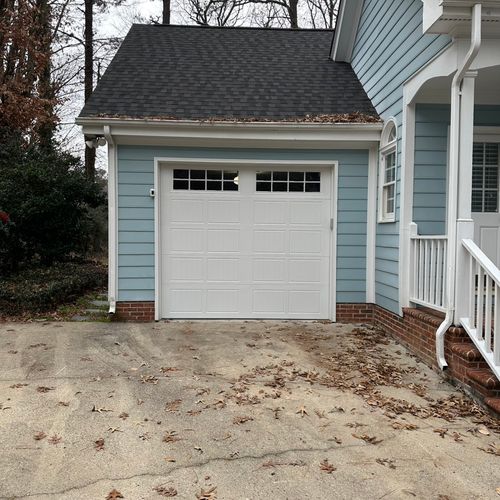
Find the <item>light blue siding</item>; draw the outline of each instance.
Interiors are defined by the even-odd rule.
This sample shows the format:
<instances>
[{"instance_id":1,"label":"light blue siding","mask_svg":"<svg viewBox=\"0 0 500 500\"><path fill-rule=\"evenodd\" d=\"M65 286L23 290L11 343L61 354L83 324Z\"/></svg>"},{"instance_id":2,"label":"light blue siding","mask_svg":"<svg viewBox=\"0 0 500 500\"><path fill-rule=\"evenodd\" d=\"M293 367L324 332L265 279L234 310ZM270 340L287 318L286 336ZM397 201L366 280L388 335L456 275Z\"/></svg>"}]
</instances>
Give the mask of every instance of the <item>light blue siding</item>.
<instances>
[{"instance_id":1,"label":"light blue siding","mask_svg":"<svg viewBox=\"0 0 500 500\"><path fill-rule=\"evenodd\" d=\"M398 125L398 138L396 206L396 223L377 224L376 249L376 302L381 306L394 312L399 312L399 269L399 237L401 158L401 139L403 83L446 46L449 42L448 37L422 34L422 0L365 0L363 7L352 57L352 66L371 100L381 117L385 120L391 117L395 118Z\"/></svg>"},{"instance_id":2,"label":"light blue siding","mask_svg":"<svg viewBox=\"0 0 500 500\"><path fill-rule=\"evenodd\" d=\"M120 146L118 150L118 267L118 300L137 301L154 300L154 203L148 192L153 185L154 157L242 158L278 160L330 160L339 162L338 188L337 255L337 303L362 303L366 301L366 241L367 219L368 152L359 150L286 151L282 150L205 149L168 148Z\"/></svg>"},{"instance_id":3,"label":"light blue siding","mask_svg":"<svg viewBox=\"0 0 500 500\"><path fill-rule=\"evenodd\" d=\"M426 235L444 234L446 217L447 168L448 158L448 138L450 118L450 105L422 104L416 104L416 124L414 174L414 196L413 221L418 224L419 233ZM474 122L475 126L500 126L500 106L491 106L479 105L475 107Z\"/></svg>"}]
</instances>

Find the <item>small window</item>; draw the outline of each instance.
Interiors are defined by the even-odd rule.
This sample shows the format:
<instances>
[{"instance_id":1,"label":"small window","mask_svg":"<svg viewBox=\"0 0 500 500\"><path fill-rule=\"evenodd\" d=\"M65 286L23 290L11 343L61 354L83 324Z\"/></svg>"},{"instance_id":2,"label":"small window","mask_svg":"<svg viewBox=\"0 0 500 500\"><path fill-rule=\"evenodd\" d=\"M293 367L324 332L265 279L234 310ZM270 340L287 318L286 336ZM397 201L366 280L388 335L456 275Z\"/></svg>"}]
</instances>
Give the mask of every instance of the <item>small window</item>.
<instances>
[{"instance_id":1,"label":"small window","mask_svg":"<svg viewBox=\"0 0 500 500\"><path fill-rule=\"evenodd\" d=\"M306 172L268 171L257 172L256 179L256 191L261 192L308 192L306 193L320 192L321 188L321 176L320 172Z\"/></svg>"},{"instance_id":2,"label":"small window","mask_svg":"<svg viewBox=\"0 0 500 500\"><path fill-rule=\"evenodd\" d=\"M215 191L238 191L238 171L222 170L174 169L173 174L173 190Z\"/></svg>"},{"instance_id":3,"label":"small window","mask_svg":"<svg viewBox=\"0 0 500 500\"><path fill-rule=\"evenodd\" d=\"M473 148L472 198L472 212L489 213L495 213L499 211L498 201L499 195L499 144L495 143L474 143Z\"/></svg>"},{"instance_id":4,"label":"small window","mask_svg":"<svg viewBox=\"0 0 500 500\"><path fill-rule=\"evenodd\" d=\"M380 152L379 189L379 222L395 222L396 186L397 131L396 123L391 119L386 125L382 134L382 146Z\"/></svg>"}]
</instances>

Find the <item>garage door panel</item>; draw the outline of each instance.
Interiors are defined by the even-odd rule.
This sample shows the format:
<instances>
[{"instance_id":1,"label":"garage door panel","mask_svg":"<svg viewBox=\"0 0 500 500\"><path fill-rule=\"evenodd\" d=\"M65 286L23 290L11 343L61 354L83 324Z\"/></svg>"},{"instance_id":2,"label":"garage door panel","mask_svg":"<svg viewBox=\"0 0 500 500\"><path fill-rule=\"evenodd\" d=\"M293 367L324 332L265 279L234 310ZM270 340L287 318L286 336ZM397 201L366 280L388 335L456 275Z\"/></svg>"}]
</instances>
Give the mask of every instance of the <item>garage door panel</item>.
<instances>
[{"instance_id":1,"label":"garage door panel","mask_svg":"<svg viewBox=\"0 0 500 500\"><path fill-rule=\"evenodd\" d=\"M319 314L321 311L321 293L318 291L294 291L289 293L290 310L297 314Z\"/></svg>"},{"instance_id":2,"label":"garage door panel","mask_svg":"<svg viewBox=\"0 0 500 500\"><path fill-rule=\"evenodd\" d=\"M297 201L290 201L290 223L293 224L321 225L324 214L322 201L315 202Z\"/></svg>"},{"instance_id":3,"label":"garage door panel","mask_svg":"<svg viewBox=\"0 0 500 500\"><path fill-rule=\"evenodd\" d=\"M267 230L253 230L253 251L257 253L286 253L287 249L287 231Z\"/></svg>"},{"instance_id":4,"label":"garage door panel","mask_svg":"<svg viewBox=\"0 0 500 500\"><path fill-rule=\"evenodd\" d=\"M323 250L323 244L322 246L323 236L321 231L290 231L290 254L321 254Z\"/></svg>"},{"instance_id":5,"label":"garage door panel","mask_svg":"<svg viewBox=\"0 0 500 500\"><path fill-rule=\"evenodd\" d=\"M163 249L167 250L167 256L169 251L174 252L205 253L205 231L201 229L171 228L168 232L164 231L162 235Z\"/></svg>"},{"instance_id":6,"label":"garage door panel","mask_svg":"<svg viewBox=\"0 0 500 500\"><path fill-rule=\"evenodd\" d=\"M209 229L207 232L207 252L240 252L240 229Z\"/></svg>"},{"instance_id":7,"label":"garage door panel","mask_svg":"<svg viewBox=\"0 0 500 500\"><path fill-rule=\"evenodd\" d=\"M171 213L170 218L173 221L180 223L186 222L199 223L204 217L204 211L205 209L203 201L199 200L176 199L172 199L169 208Z\"/></svg>"},{"instance_id":8,"label":"garage door panel","mask_svg":"<svg viewBox=\"0 0 500 500\"><path fill-rule=\"evenodd\" d=\"M289 282L294 283L321 283L322 279L322 275L321 275L324 263L320 260L291 260L288 262L289 272Z\"/></svg>"},{"instance_id":9,"label":"garage door panel","mask_svg":"<svg viewBox=\"0 0 500 500\"><path fill-rule=\"evenodd\" d=\"M275 259L254 259L253 264L253 280L257 282L285 282L287 278L286 269L286 261Z\"/></svg>"},{"instance_id":10,"label":"garage door panel","mask_svg":"<svg viewBox=\"0 0 500 500\"><path fill-rule=\"evenodd\" d=\"M204 309L203 305L204 293L198 289L176 289L174 288L169 291L167 298L170 305L170 312L174 317L180 313L183 314L189 313L194 314L198 314L202 313Z\"/></svg>"},{"instance_id":11,"label":"garage door panel","mask_svg":"<svg viewBox=\"0 0 500 500\"><path fill-rule=\"evenodd\" d=\"M224 223L240 223L240 202L233 200L225 200L221 201L207 201L207 222L219 224Z\"/></svg>"},{"instance_id":12,"label":"garage door panel","mask_svg":"<svg viewBox=\"0 0 500 500\"><path fill-rule=\"evenodd\" d=\"M254 224L258 225L281 224L286 224L287 218L288 202L256 201L254 204L254 215L253 220Z\"/></svg>"},{"instance_id":13,"label":"garage door panel","mask_svg":"<svg viewBox=\"0 0 500 500\"><path fill-rule=\"evenodd\" d=\"M209 289L207 292L207 308L206 306L207 313L215 314L238 313L240 309L240 302L239 298L240 294L240 289Z\"/></svg>"},{"instance_id":14,"label":"garage door panel","mask_svg":"<svg viewBox=\"0 0 500 500\"><path fill-rule=\"evenodd\" d=\"M169 273L170 279L173 281L179 280L180 281L203 281L205 278L205 259L190 258L182 257L175 257L170 259Z\"/></svg>"},{"instance_id":15,"label":"garage door panel","mask_svg":"<svg viewBox=\"0 0 500 500\"><path fill-rule=\"evenodd\" d=\"M269 290L255 289L253 292L253 313L262 314L285 314L286 307L287 292L282 290Z\"/></svg>"},{"instance_id":16,"label":"garage door panel","mask_svg":"<svg viewBox=\"0 0 500 500\"><path fill-rule=\"evenodd\" d=\"M237 282L241 280L239 269L240 259L216 259L208 258L206 262L207 272L207 281L226 282Z\"/></svg>"}]
</instances>

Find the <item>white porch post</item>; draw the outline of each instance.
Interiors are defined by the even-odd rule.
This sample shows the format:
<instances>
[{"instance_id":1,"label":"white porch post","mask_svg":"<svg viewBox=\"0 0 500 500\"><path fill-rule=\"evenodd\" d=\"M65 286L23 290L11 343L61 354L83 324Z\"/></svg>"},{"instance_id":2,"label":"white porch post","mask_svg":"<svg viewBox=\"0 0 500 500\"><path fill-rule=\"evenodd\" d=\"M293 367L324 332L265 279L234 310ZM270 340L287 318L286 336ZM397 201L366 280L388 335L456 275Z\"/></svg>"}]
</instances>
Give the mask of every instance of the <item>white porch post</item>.
<instances>
[{"instance_id":1,"label":"white porch post","mask_svg":"<svg viewBox=\"0 0 500 500\"><path fill-rule=\"evenodd\" d=\"M469 264L467 253L462 244L463 239L474 239L474 224L471 211L472 195L472 167L473 145L474 111L474 101L475 79L478 73L474 71L468 71L465 75L461 88L460 125L458 183L458 200L456 230L456 240L457 258L455 270L455 306L454 323L459 324L460 318L469 316L469 301L467 291L467 285L469 281Z\"/></svg>"}]
</instances>

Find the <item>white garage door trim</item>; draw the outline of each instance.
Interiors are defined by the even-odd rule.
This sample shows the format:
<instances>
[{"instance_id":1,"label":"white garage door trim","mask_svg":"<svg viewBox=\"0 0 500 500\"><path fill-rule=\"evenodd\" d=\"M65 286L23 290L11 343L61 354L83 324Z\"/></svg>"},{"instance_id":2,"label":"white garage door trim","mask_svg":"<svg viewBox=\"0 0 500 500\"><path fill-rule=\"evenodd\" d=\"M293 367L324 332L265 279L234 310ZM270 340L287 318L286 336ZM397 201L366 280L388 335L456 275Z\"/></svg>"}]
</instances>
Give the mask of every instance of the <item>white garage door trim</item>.
<instances>
[{"instance_id":1,"label":"white garage door trim","mask_svg":"<svg viewBox=\"0 0 500 500\"><path fill-rule=\"evenodd\" d=\"M161 230L162 226L161 207L161 173L163 169L175 166L185 169L190 168L212 168L216 165L222 165L226 168L231 167L238 169L242 167L250 167L283 168L288 166L292 168L303 168L308 170L320 167L331 167L331 205L330 258L329 295L328 299L329 317L324 319L336 320L336 293L337 227L337 206L338 162L326 160L305 161L289 160L260 160L238 159L186 158L158 157L154 159L154 203L155 225L155 319L159 320L163 317L161 309L162 299L162 267Z\"/></svg>"}]
</instances>

